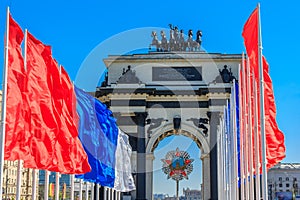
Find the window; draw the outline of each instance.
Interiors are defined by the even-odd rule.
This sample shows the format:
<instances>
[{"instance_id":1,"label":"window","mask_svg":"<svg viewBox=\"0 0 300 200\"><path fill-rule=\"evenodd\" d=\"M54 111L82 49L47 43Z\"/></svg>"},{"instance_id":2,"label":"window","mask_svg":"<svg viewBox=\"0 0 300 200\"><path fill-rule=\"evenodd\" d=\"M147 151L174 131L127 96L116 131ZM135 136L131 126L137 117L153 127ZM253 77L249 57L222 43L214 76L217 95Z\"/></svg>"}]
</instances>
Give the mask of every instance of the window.
<instances>
[{"instance_id":1,"label":"window","mask_svg":"<svg viewBox=\"0 0 300 200\"><path fill-rule=\"evenodd\" d=\"M289 177L286 177L286 181L289 181Z\"/></svg>"},{"instance_id":2,"label":"window","mask_svg":"<svg viewBox=\"0 0 300 200\"><path fill-rule=\"evenodd\" d=\"M281 184L280 182L279 187L282 187L282 183Z\"/></svg>"},{"instance_id":3,"label":"window","mask_svg":"<svg viewBox=\"0 0 300 200\"><path fill-rule=\"evenodd\" d=\"M289 183L286 183L286 186L287 188L291 186L290 185Z\"/></svg>"},{"instance_id":4,"label":"window","mask_svg":"<svg viewBox=\"0 0 300 200\"><path fill-rule=\"evenodd\" d=\"M282 181L282 177L279 177L279 181Z\"/></svg>"}]
</instances>

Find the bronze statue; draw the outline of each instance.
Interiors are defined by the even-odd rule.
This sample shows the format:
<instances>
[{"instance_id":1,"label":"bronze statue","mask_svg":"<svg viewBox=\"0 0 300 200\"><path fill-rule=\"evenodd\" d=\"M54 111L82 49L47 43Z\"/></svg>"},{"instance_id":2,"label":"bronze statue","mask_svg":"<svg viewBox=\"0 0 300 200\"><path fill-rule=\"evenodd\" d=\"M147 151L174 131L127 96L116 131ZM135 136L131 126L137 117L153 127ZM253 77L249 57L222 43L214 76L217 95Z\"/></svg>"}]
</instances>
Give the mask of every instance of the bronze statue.
<instances>
[{"instance_id":1,"label":"bronze statue","mask_svg":"<svg viewBox=\"0 0 300 200\"><path fill-rule=\"evenodd\" d=\"M200 51L202 41L201 36L202 38L202 31L200 30L197 31L196 41L199 45L198 50Z\"/></svg>"},{"instance_id":2,"label":"bronze statue","mask_svg":"<svg viewBox=\"0 0 300 200\"><path fill-rule=\"evenodd\" d=\"M202 31L198 29L196 36L196 40L193 40L193 31L190 29L188 32L188 38L185 42L183 30L179 30L177 26L173 26L172 24L169 24L170 30L170 34L169 41L167 40L165 32L162 29L160 33L161 37L161 41L158 40L157 35L155 31L152 31L151 37L152 36L153 37L152 42L149 47L150 50L152 45L156 47L156 51L160 51L164 52L169 51L186 51L188 48L188 51L200 51L202 42Z\"/></svg>"}]
</instances>

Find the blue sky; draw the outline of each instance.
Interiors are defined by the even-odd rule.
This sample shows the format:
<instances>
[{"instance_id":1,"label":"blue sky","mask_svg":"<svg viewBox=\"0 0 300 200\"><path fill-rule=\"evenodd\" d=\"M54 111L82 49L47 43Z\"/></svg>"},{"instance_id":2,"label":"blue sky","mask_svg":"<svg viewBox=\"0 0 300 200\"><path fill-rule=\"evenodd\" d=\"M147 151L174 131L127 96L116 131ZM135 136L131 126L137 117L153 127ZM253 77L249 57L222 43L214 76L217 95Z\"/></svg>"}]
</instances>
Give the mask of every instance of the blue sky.
<instances>
[{"instance_id":1,"label":"blue sky","mask_svg":"<svg viewBox=\"0 0 300 200\"><path fill-rule=\"evenodd\" d=\"M147 48L151 40L150 34L153 27L168 28L169 23L175 24L186 31L190 29L196 30L201 29L203 33L203 46L208 52L231 53L240 53L245 51L241 34L244 24L258 2L251 0L203 1L198 0L182 1L160 1L156 0L148 1L97 1L93 0L87 1L60 1L56 0L48 1L26 1L0 0L0 32L3 38L5 25L6 7L10 6L12 15L22 28L26 28L34 35L45 43L52 46L54 56L67 70L72 80L84 89L91 91L96 87L96 83L88 80L93 76L98 80L104 70L104 66L101 62L103 58L110 54L126 53L137 48ZM299 37L300 4L297 0L273 1L261 0L261 5L263 52L270 65L270 72L273 82L277 111L277 120L280 128L285 134L285 142L287 149L285 162L300 162L300 157L298 156L300 136L299 126L300 120L300 82L299 73L300 67L298 59L300 42ZM191 187L198 187L199 183L192 183ZM0 46L3 47L3 39L0 39ZM0 48L0 56L3 55L3 48ZM174 193L172 188L165 193ZM3 63L3 57L1 56L0 63ZM133 35L127 33L134 33L134 37L128 38Z\"/></svg>"}]
</instances>

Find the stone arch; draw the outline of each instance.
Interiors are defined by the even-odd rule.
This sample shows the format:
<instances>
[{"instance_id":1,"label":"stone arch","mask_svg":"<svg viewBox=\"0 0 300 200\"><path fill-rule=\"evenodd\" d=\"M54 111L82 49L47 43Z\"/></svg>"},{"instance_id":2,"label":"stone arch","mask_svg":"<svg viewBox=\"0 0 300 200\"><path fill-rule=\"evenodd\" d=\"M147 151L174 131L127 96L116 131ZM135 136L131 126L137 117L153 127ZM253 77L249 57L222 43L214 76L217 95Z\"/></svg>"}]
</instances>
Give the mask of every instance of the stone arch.
<instances>
[{"instance_id":1,"label":"stone arch","mask_svg":"<svg viewBox=\"0 0 300 200\"><path fill-rule=\"evenodd\" d=\"M197 129L190 125L185 123L181 123L181 129L178 134L174 132L173 125L172 123L169 123L157 130L152 134L147 144L146 151L146 153L153 153L154 150L160 141L164 139L166 137L172 135L183 135L188 137L195 141L201 151L201 155L205 155L209 153L210 151L209 145L206 138L202 132L198 129Z\"/></svg>"},{"instance_id":2,"label":"stone arch","mask_svg":"<svg viewBox=\"0 0 300 200\"><path fill-rule=\"evenodd\" d=\"M147 185L151 185L151 187L147 187L146 191L148 199L152 199L153 183L153 169L154 151L159 142L169 135L183 135L188 137L195 141L198 146L201 152L202 168L202 199L210 199L210 155L209 157L210 147L207 139L202 132L189 124L181 123L181 130L177 133L174 132L173 123L169 123L158 129L152 134L147 143L146 150L147 159L146 157L147 173L146 177Z\"/></svg>"}]
</instances>

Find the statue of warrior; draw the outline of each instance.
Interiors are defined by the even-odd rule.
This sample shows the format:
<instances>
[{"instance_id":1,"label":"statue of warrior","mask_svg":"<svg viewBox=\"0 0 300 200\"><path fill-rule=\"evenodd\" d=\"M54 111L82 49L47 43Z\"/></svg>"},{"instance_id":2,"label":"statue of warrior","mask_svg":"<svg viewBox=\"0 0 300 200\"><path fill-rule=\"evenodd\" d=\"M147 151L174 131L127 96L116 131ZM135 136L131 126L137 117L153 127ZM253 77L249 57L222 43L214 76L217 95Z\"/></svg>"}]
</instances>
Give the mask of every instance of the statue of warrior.
<instances>
[{"instance_id":1,"label":"statue of warrior","mask_svg":"<svg viewBox=\"0 0 300 200\"><path fill-rule=\"evenodd\" d=\"M202 38L202 31L200 30L197 31L196 41L199 45L198 50L200 51L202 41L201 36Z\"/></svg>"},{"instance_id":2,"label":"statue of warrior","mask_svg":"<svg viewBox=\"0 0 300 200\"><path fill-rule=\"evenodd\" d=\"M189 51L196 51L200 46L198 42L194 41L192 37L193 37L193 33L191 29L190 31L189 29L188 36L187 44Z\"/></svg>"}]
</instances>

